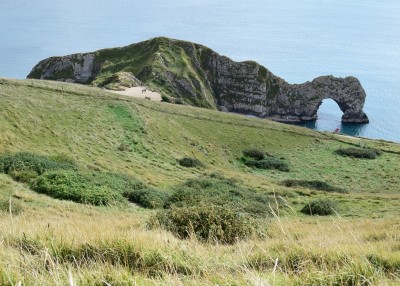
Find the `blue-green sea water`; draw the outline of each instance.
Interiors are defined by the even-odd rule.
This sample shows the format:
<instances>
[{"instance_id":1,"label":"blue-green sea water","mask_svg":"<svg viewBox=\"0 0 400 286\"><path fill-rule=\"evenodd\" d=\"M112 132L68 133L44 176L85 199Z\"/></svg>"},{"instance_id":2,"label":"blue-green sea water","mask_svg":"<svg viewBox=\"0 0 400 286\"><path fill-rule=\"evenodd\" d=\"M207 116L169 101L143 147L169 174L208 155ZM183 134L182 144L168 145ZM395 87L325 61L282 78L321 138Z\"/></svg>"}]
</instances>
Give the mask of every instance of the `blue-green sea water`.
<instances>
[{"instance_id":1,"label":"blue-green sea water","mask_svg":"<svg viewBox=\"0 0 400 286\"><path fill-rule=\"evenodd\" d=\"M264 65L277 75L292 83L301 83L322 75L346 76L351 75L359 78L367 93L365 110L371 121L366 125L340 125L341 112L336 103L330 100L324 101L319 111L319 119L308 126L320 130L333 130L340 127L343 133L400 142L400 0L279 0L254 0L250 1L226 0L178 0L174 1L152 0L141 1L131 0L94 0L90 1L72 0L67 1L51 0L2 0L0 6L0 77L24 78L39 60L52 56L91 51L108 47L122 46L159 36L164 36L197 42L208 46L220 53L239 61L252 59Z\"/></svg>"}]
</instances>

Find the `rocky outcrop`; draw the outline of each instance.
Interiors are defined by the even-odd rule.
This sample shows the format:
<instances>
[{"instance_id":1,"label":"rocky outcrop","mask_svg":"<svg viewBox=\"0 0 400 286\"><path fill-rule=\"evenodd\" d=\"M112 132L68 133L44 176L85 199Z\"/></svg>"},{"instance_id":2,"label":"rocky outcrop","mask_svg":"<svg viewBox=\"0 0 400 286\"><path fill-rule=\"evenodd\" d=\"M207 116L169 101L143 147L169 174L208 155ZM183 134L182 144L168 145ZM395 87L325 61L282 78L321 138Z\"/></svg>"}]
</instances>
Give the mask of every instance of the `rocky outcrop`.
<instances>
[{"instance_id":1,"label":"rocky outcrop","mask_svg":"<svg viewBox=\"0 0 400 286\"><path fill-rule=\"evenodd\" d=\"M94 58L95 56L92 52L87 54L78 54L70 55L62 57L53 57L41 61L36 65L32 71L28 76L28 78L35 78L64 81L71 82L83 83L87 83L96 76L96 71L98 71L98 65L96 69L94 62Z\"/></svg>"},{"instance_id":2,"label":"rocky outcrop","mask_svg":"<svg viewBox=\"0 0 400 286\"><path fill-rule=\"evenodd\" d=\"M113 90L124 90L125 88L129 88L143 85L143 83L139 80L130 72L118 72L107 78L101 82L99 82L98 86L106 89Z\"/></svg>"},{"instance_id":3,"label":"rocky outcrop","mask_svg":"<svg viewBox=\"0 0 400 286\"><path fill-rule=\"evenodd\" d=\"M144 42L121 48L101 50L93 53L71 55L64 57L54 57L39 62L33 69L27 78L35 78L68 81L116 88L129 77L132 84L140 81L165 95L178 98L192 105L219 109L225 111L248 114L280 121L295 121L316 120L318 109L324 99L329 98L334 100L343 112L342 121L367 123L368 119L363 110L366 94L358 79L353 77L339 78L331 76L323 76L302 84L290 84L273 74L264 67L253 61L237 62L218 54L204 46L188 42L164 38L156 38Z\"/></svg>"},{"instance_id":4,"label":"rocky outcrop","mask_svg":"<svg viewBox=\"0 0 400 286\"><path fill-rule=\"evenodd\" d=\"M368 118L363 110L366 94L359 81L354 77L338 78L331 76L323 76L315 79L311 82L307 82L303 84L291 85L283 85L282 90L277 97L276 110L272 110L272 114L284 116L284 111L289 116L295 116L302 120L313 120L317 118L317 112L323 100L329 98L335 101L343 113L342 122L351 122L364 123L368 122ZM287 102L292 103L284 109L283 106Z\"/></svg>"},{"instance_id":5,"label":"rocky outcrop","mask_svg":"<svg viewBox=\"0 0 400 286\"><path fill-rule=\"evenodd\" d=\"M237 63L228 58L213 54L207 64L208 76L221 109L234 112L254 115L260 117L268 117L275 120L288 122L313 120L317 119L317 111L323 100L329 98L335 100L343 113L342 122L356 122L365 123L369 121L363 110L366 94L358 79L353 77L339 78L331 76L323 76L302 84L289 84L282 79L274 75L262 66L252 62Z\"/></svg>"}]
</instances>

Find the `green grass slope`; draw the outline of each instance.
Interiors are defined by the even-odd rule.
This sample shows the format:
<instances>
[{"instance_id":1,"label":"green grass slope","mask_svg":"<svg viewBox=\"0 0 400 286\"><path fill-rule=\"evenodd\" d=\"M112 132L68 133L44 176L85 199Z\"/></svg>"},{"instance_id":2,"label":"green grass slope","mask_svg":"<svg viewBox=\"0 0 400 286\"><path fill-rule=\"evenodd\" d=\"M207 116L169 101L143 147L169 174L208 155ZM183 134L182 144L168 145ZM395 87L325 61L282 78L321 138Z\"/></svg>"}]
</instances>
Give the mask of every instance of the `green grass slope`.
<instances>
[{"instance_id":1,"label":"green grass slope","mask_svg":"<svg viewBox=\"0 0 400 286\"><path fill-rule=\"evenodd\" d=\"M2 127L0 152L27 150L41 154L68 154L81 163L90 168L101 168L109 170L123 170L130 174L139 174L154 185L163 186L195 175L200 171L183 168L175 161L185 156L194 157L205 163L210 171L221 171L248 177L256 177L270 185L285 179L318 179L348 189L353 193L396 193L400 182L399 169L398 145L385 142L339 136L247 117L184 106L138 100L109 94L98 89L77 85L56 83L43 81L15 81L3 80L1 86L1 117ZM257 147L286 160L291 167L291 172L285 173L274 171L258 172L243 166L239 160L243 150L250 147ZM355 146L372 147L387 151L376 160L360 160L338 156L334 151L340 148L345 148ZM122 144L128 144L131 151L123 152L117 148Z\"/></svg>"},{"instance_id":2,"label":"green grass slope","mask_svg":"<svg viewBox=\"0 0 400 286\"><path fill-rule=\"evenodd\" d=\"M191 104L197 106L210 108L215 108L215 101L212 90L207 80L203 70L199 63L195 62L198 60L197 49L202 49L206 52L212 53L212 51L206 47L183 41L169 39L163 37L153 38L153 39L121 48L115 48L100 50L95 53L95 61L101 64L101 69L92 84L97 85L111 77L116 73L121 71L130 72L152 88L159 90L162 93L174 97L181 98ZM189 84L193 94L189 93L186 89L181 86L176 86L176 81L183 80Z\"/></svg>"},{"instance_id":3,"label":"green grass slope","mask_svg":"<svg viewBox=\"0 0 400 286\"><path fill-rule=\"evenodd\" d=\"M0 284L14 285L20 281L24 284L65 285L70 278L82 285L247 285L262 281L276 285L396 285L400 270L399 238L400 182L400 144L329 134L254 118L185 106L141 100L108 93L93 87L46 81L27 80L21 81L0 79L0 153L30 152L34 154L67 158L74 161L83 173L100 172L126 175L141 181L147 186L169 194L191 180L221 176L235 181L241 192L249 191L261 195L267 194L283 200L288 206L264 220L257 236L232 246L209 244L193 239L181 240L166 231L146 229L148 219L155 211L141 208L134 204L107 206L89 206L55 199L33 192L29 184L18 183L5 174L0 174ZM289 165L289 172L251 168L244 165L243 149L257 148ZM299 212L307 202L328 198L336 203L338 215L332 218L310 217ZM334 151L350 147L379 149L383 153L374 160L340 156ZM348 192L326 192L297 185L289 188L282 181L289 180L323 181ZM202 167L186 168L177 162L184 157L194 158L202 162ZM21 213L10 212L10 205ZM127 253L136 254L128 259Z\"/></svg>"}]
</instances>

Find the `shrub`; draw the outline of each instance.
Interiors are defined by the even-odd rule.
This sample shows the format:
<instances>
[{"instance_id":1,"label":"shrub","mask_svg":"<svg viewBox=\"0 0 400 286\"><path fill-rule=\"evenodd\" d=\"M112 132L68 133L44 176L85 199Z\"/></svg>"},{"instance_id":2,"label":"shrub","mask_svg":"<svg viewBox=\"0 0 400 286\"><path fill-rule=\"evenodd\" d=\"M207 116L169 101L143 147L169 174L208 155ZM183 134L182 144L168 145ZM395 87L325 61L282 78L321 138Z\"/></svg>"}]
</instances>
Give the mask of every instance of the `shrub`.
<instances>
[{"instance_id":1,"label":"shrub","mask_svg":"<svg viewBox=\"0 0 400 286\"><path fill-rule=\"evenodd\" d=\"M253 190L242 187L230 180L211 178L199 178L188 180L182 185L177 187L171 195L170 195L165 203L165 208L180 207L191 207L201 205L214 205L223 207L225 206L243 213L246 213L254 217L265 217L271 213L271 208L273 209L282 205L281 200L276 200L264 193L258 193Z\"/></svg>"},{"instance_id":2,"label":"shrub","mask_svg":"<svg viewBox=\"0 0 400 286\"><path fill-rule=\"evenodd\" d=\"M305 180L294 180L288 179L290 180L285 180L281 182L284 186L289 187L302 187L311 189L324 191L328 192L347 193L348 193L348 191L342 188L336 187L329 184L325 182L316 180L309 181Z\"/></svg>"},{"instance_id":3,"label":"shrub","mask_svg":"<svg viewBox=\"0 0 400 286\"><path fill-rule=\"evenodd\" d=\"M108 184L99 184L99 182L93 181L92 174L68 170L60 170L54 171L47 172L40 176L32 185L32 189L37 192L45 194L57 199L68 200L80 203L98 205L109 205L124 201L121 193L115 190L111 189L109 181Z\"/></svg>"},{"instance_id":4,"label":"shrub","mask_svg":"<svg viewBox=\"0 0 400 286\"><path fill-rule=\"evenodd\" d=\"M158 208L163 208L168 196L166 193L155 189L142 189L138 190L130 191L124 193L124 197L126 197L129 201L137 204L145 208L153 209Z\"/></svg>"},{"instance_id":5,"label":"shrub","mask_svg":"<svg viewBox=\"0 0 400 286\"><path fill-rule=\"evenodd\" d=\"M8 153L0 155L0 172L13 175L17 179L23 180L32 178L42 174L47 171L53 170L64 169L76 169L75 163L70 160L60 156L56 157L52 157L40 155L35 154L27 152L21 152L13 154Z\"/></svg>"},{"instance_id":6,"label":"shrub","mask_svg":"<svg viewBox=\"0 0 400 286\"><path fill-rule=\"evenodd\" d=\"M382 151L376 149L370 148L347 148L343 149L339 149L335 151L338 154L342 156L352 157L357 158L361 158L374 159L378 156L382 154Z\"/></svg>"},{"instance_id":7,"label":"shrub","mask_svg":"<svg viewBox=\"0 0 400 286\"><path fill-rule=\"evenodd\" d=\"M334 213L335 212L336 204L333 202L329 200L321 200L323 199L319 200L313 201L303 207L301 210L302 213L310 215L329 215Z\"/></svg>"},{"instance_id":8,"label":"shrub","mask_svg":"<svg viewBox=\"0 0 400 286\"><path fill-rule=\"evenodd\" d=\"M168 208L175 207L179 207L194 206L199 204L207 199L209 199L209 204L214 204L215 202L211 200L210 196L205 194L206 191L199 193L190 188L188 188L180 187L172 193L165 203L165 207Z\"/></svg>"},{"instance_id":9,"label":"shrub","mask_svg":"<svg viewBox=\"0 0 400 286\"><path fill-rule=\"evenodd\" d=\"M98 186L105 186L121 194L125 193L127 191L131 191L146 188L146 185L142 182L133 177L123 174L107 172L80 172L85 175L85 177L91 185Z\"/></svg>"},{"instance_id":10,"label":"shrub","mask_svg":"<svg viewBox=\"0 0 400 286\"><path fill-rule=\"evenodd\" d=\"M203 166L202 162L197 159L189 157L185 157L179 160L178 161L179 164L184 167L201 167Z\"/></svg>"},{"instance_id":11,"label":"shrub","mask_svg":"<svg viewBox=\"0 0 400 286\"><path fill-rule=\"evenodd\" d=\"M162 102L167 102L167 103L171 102L171 101L170 97L169 97L165 95L161 95L161 98Z\"/></svg>"},{"instance_id":12,"label":"shrub","mask_svg":"<svg viewBox=\"0 0 400 286\"><path fill-rule=\"evenodd\" d=\"M81 192L79 202L81 203L95 205L106 205L106 206L110 205L114 205L118 203L122 203L124 201L122 195L105 186L94 186L87 189L83 192Z\"/></svg>"},{"instance_id":13,"label":"shrub","mask_svg":"<svg viewBox=\"0 0 400 286\"><path fill-rule=\"evenodd\" d=\"M260 160L264 159L265 155L265 152L261 150L253 148L249 148L251 149L247 149L243 150L243 155L247 157L254 158L252 159Z\"/></svg>"},{"instance_id":14,"label":"shrub","mask_svg":"<svg viewBox=\"0 0 400 286\"><path fill-rule=\"evenodd\" d=\"M219 206L203 206L186 207L182 208L174 208L158 212L155 216L151 218L149 225L152 227L159 225L166 230L171 232L180 239L186 239L193 235L199 240L205 242L216 242L226 244L234 244L237 240L246 238L252 233L251 223L250 219L246 216L228 208Z\"/></svg>"},{"instance_id":15,"label":"shrub","mask_svg":"<svg viewBox=\"0 0 400 286\"><path fill-rule=\"evenodd\" d=\"M290 170L288 164L282 160L277 158L272 157L268 157L261 160L246 160L244 164L249 167L251 167L259 169L276 169L276 170L288 172Z\"/></svg>"}]
</instances>

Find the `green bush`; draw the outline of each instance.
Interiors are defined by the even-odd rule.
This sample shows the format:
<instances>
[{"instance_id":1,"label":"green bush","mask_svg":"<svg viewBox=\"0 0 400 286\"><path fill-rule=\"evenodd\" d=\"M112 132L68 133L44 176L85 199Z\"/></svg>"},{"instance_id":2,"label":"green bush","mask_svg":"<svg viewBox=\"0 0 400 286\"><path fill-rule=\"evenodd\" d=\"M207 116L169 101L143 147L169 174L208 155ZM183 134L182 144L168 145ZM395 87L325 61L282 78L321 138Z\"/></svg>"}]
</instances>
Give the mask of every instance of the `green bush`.
<instances>
[{"instance_id":1,"label":"green bush","mask_svg":"<svg viewBox=\"0 0 400 286\"><path fill-rule=\"evenodd\" d=\"M131 191L146 188L146 186L144 183L133 177L123 174L107 172L82 172L90 185L101 187L101 186L105 186L121 194L125 193L127 191Z\"/></svg>"},{"instance_id":2,"label":"green bush","mask_svg":"<svg viewBox=\"0 0 400 286\"><path fill-rule=\"evenodd\" d=\"M253 148L251 148L243 150L243 154L245 157L249 157L257 160L261 160L264 159L265 155L265 152L261 150Z\"/></svg>"},{"instance_id":3,"label":"green bush","mask_svg":"<svg viewBox=\"0 0 400 286\"><path fill-rule=\"evenodd\" d=\"M76 164L69 159L61 156L53 157L39 155L27 152L13 153L7 153L0 155L0 172L5 173L10 175L17 180L25 181L29 182L33 178L37 176L42 174L47 171L63 169L76 169Z\"/></svg>"},{"instance_id":4,"label":"green bush","mask_svg":"<svg viewBox=\"0 0 400 286\"><path fill-rule=\"evenodd\" d=\"M329 200L324 200L320 199L320 200L313 201L304 206L301 210L302 213L310 215L321 215L321 216L333 214L335 212L336 204L333 202Z\"/></svg>"},{"instance_id":5,"label":"green bush","mask_svg":"<svg viewBox=\"0 0 400 286\"><path fill-rule=\"evenodd\" d=\"M277 200L264 193L258 193L253 190L240 186L231 180L212 178L199 178L189 180L174 190L165 203L165 208L180 207L191 207L201 205L214 205L223 207L225 206L243 213L246 213L254 217L264 217L270 215L272 210L276 211L275 208L283 205L282 200Z\"/></svg>"},{"instance_id":6,"label":"green bush","mask_svg":"<svg viewBox=\"0 0 400 286\"><path fill-rule=\"evenodd\" d=\"M205 242L216 242L226 244L232 244L241 239L245 239L252 233L251 220L246 216L228 208L219 206L203 206L186 207L182 208L174 208L158 212L150 221L150 227L159 226L172 233L179 238L183 239L188 238L193 235L199 240Z\"/></svg>"},{"instance_id":7,"label":"green bush","mask_svg":"<svg viewBox=\"0 0 400 286\"><path fill-rule=\"evenodd\" d=\"M130 191L124 193L124 197L126 197L129 201L137 204L145 208L154 209L159 208L163 208L168 196L166 193L155 189L142 189L138 190Z\"/></svg>"},{"instance_id":8,"label":"green bush","mask_svg":"<svg viewBox=\"0 0 400 286\"><path fill-rule=\"evenodd\" d=\"M350 157L359 158L375 159L378 156L382 154L382 151L376 149L370 148L347 148L343 149L339 149L335 151L338 155Z\"/></svg>"},{"instance_id":9,"label":"green bush","mask_svg":"<svg viewBox=\"0 0 400 286\"><path fill-rule=\"evenodd\" d=\"M246 160L244 163L246 166L259 169L276 169L276 170L288 172L290 170L288 164L282 160L277 158L272 157L268 157L261 160Z\"/></svg>"},{"instance_id":10,"label":"green bush","mask_svg":"<svg viewBox=\"0 0 400 286\"><path fill-rule=\"evenodd\" d=\"M117 193L108 187L106 186L91 186L93 187L86 189L83 193L82 191L78 202L86 204L97 205L104 205L108 206L109 205L113 205L124 202L124 200L121 194Z\"/></svg>"},{"instance_id":11,"label":"green bush","mask_svg":"<svg viewBox=\"0 0 400 286\"><path fill-rule=\"evenodd\" d=\"M43 173L32 185L32 189L37 192L45 194L57 199L68 200L80 203L98 205L109 205L119 203L124 201L121 192L115 189L112 189L112 182L103 183L99 181L93 180L93 177L100 176L97 174L86 173L68 170L59 170Z\"/></svg>"},{"instance_id":12,"label":"green bush","mask_svg":"<svg viewBox=\"0 0 400 286\"><path fill-rule=\"evenodd\" d=\"M179 160L178 161L179 164L184 167L201 167L203 166L202 162L197 159L189 157L185 157Z\"/></svg>"},{"instance_id":13,"label":"green bush","mask_svg":"<svg viewBox=\"0 0 400 286\"><path fill-rule=\"evenodd\" d=\"M165 95L161 95L162 102L165 102L170 103L171 101L170 97Z\"/></svg>"},{"instance_id":14,"label":"green bush","mask_svg":"<svg viewBox=\"0 0 400 286\"><path fill-rule=\"evenodd\" d=\"M316 180L306 181L308 180L295 180L289 179L281 182L284 186L289 187L302 187L311 189L324 191L329 192L344 193L348 193L348 191L342 188L336 187L329 184L325 182Z\"/></svg>"}]
</instances>

